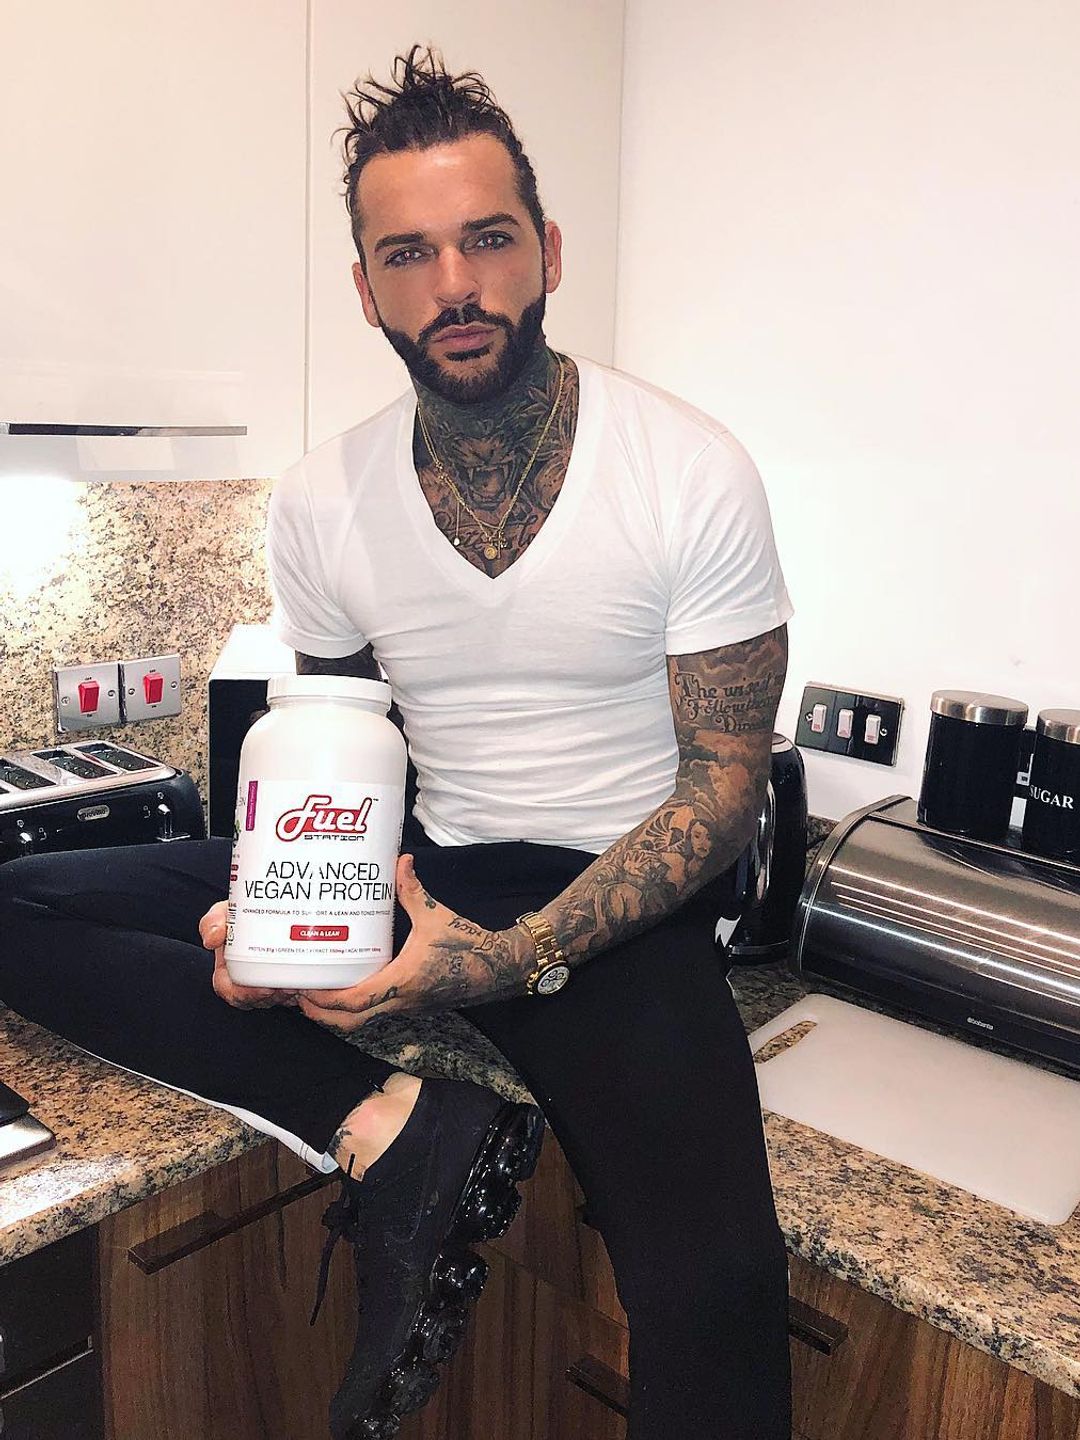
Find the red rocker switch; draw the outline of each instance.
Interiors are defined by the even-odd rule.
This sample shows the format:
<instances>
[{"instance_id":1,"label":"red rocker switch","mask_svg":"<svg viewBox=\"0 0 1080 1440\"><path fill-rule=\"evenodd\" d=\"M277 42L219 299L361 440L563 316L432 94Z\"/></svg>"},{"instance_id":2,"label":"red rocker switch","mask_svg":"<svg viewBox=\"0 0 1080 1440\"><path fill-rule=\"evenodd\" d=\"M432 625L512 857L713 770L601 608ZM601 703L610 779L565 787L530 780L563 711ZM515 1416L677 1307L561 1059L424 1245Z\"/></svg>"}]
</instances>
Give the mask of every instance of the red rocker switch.
<instances>
[{"instance_id":1,"label":"red rocker switch","mask_svg":"<svg viewBox=\"0 0 1080 1440\"><path fill-rule=\"evenodd\" d=\"M146 704L160 704L163 698L164 677L159 672L149 671L143 677L144 700Z\"/></svg>"},{"instance_id":2,"label":"red rocker switch","mask_svg":"<svg viewBox=\"0 0 1080 1440\"><path fill-rule=\"evenodd\" d=\"M80 713L87 715L94 714L97 710L99 705L100 687L98 681L91 679L79 682L78 689Z\"/></svg>"}]
</instances>

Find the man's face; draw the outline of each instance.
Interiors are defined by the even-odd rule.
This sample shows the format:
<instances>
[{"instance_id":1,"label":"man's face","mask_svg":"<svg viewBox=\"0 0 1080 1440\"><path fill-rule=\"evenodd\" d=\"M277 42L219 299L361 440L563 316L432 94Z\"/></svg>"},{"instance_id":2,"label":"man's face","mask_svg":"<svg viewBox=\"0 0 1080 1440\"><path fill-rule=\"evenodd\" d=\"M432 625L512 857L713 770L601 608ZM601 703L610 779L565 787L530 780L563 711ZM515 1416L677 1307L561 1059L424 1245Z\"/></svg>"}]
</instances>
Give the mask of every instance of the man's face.
<instances>
[{"instance_id":1,"label":"man's face","mask_svg":"<svg viewBox=\"0 0 1080 1440\"><path fill-rule=\"evenodd\" d=\"M521 372L541 333L546 295L559 284L561 239L557 226L548 222L543 246L519 196L513 163L505 145L490 135L476 135L457 142L375 157L360 174L356 197L366 270L357 262L352 271L368 322L381 328L416 380L453 403L474 403L501 395Z\"/></svg>"}]
</instances>

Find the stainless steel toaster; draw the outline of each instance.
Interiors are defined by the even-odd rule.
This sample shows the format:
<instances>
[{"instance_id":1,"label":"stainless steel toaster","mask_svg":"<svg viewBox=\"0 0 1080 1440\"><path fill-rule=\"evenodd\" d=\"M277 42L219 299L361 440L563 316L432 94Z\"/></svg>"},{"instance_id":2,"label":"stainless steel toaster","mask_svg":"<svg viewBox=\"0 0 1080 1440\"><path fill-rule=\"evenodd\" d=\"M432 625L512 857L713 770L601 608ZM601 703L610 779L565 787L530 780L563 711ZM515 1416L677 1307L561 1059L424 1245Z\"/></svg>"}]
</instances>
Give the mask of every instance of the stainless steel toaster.
<instances>
[{"instance_id":1,"label":"stainless steel toaster","mask_svg":"<svg viewBox=\"0 0 1080 1440\"><path fill-rule=\"evenodd\" d=\"M115 743L92 741L57 745L36 750L0 752L0 863L26 854L203 837L205 830L201 800L189 773Z\"/></svg>"},{"instance_id":2,"label":"stainless steel toaster","mask_svg":"<svg viewBox=\"0 0 1080 1440\"><path fill-rule=\"evenodd\" d=\"M809 872L798 903L791 967L808 985L821 978L844 989L871 996L976 1034L992 1038L1080 1070L1080 867L1028 854L1015 847L963 838L919 823L913 799L897 795L848 815L829 835Z\"/></svg>"}]
</instances>

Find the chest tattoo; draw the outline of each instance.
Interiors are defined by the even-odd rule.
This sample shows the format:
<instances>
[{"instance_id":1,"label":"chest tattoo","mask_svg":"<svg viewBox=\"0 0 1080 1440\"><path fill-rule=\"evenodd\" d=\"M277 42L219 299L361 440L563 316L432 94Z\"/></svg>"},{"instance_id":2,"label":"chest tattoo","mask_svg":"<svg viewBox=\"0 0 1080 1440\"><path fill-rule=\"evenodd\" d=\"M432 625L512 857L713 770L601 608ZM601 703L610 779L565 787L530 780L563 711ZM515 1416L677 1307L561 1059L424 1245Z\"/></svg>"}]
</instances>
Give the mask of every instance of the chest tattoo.
<instances>
[{"instance_id":1,"label":"chest tattoo","mask_svg":"<svg viewBox=\"0 0 1080 1440\"><path fill-rule=\"evenodd\" d=\"M464 436L447 427L435 439L435 447L459 492L458 496L432 461L418 420L414 426L413 457L420 486L440 532L465 560L492 578L502 573L520 558L544 524L562 488L572 448L578 412L578 377L573 362L566 360L562 395L543 443L515 501L513 497L552 406L553 394L536 393L509 424L495 420ZM505 514L507 520L499 535L501 546L494 542L493 533Z\"/></svg>"}]
</instances>

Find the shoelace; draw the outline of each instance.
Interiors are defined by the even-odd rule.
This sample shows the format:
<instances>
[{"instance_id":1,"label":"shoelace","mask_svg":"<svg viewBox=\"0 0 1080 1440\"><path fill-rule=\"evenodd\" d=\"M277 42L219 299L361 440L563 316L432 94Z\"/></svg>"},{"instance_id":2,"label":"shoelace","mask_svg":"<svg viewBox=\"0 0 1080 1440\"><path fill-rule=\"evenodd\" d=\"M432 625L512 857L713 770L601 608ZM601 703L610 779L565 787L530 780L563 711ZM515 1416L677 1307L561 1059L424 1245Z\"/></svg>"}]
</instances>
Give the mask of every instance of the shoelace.
<instances>
[{"instance_id":1,"label":"shoelace","mask_svg":"<svg viewBox=\"0 0 1080 1440\"><path fill-rule=\"evenodd\" d=\"M364 1198L359 1182L354 1182L351 1178L354 1157L350 1156L348 1172L342 1175L340 1192L323 1213L322 1222L328 1231L321 1256L314 1308L309 1323L314 1326L325 1296L331 1258L338 1241L343 1238L356 1245L364 1232L362 1215Z\"/></svg>"}]
</instances>

